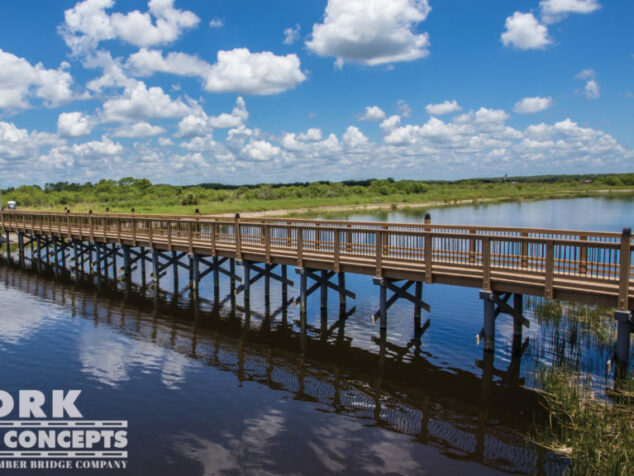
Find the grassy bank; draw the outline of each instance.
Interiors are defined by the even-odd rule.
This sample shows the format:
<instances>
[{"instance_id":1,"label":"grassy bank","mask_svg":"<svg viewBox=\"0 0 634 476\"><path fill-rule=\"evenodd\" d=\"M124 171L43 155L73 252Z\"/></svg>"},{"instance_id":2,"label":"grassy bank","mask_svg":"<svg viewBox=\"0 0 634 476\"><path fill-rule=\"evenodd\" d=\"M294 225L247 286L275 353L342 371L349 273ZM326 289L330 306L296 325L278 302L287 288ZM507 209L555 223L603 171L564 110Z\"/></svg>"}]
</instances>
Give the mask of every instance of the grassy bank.
<instances>
[{"instance_id":1,"label":"grassy bank","mask_svg":"<svg viewBox=\"0 0 634 476\"><path fill-rule=\"evenodd\" d=\"M3 191L2 199L4 204L9 200L15 200L21 208L31 208L60 210L67 207L74 211L103 211L107 207L113 212L127 212L132 208L141 213L193 213L197 207L203 214L281 210L290 212L321 208L343 209L367 206L381 208L394 208L410 206L438 206L501 200L533 200L558 197L571 197L615 193L634 193L634 174L571 176L550 176L463 180L450 182L432 181L410 181L378 180L232 186L219 184L203 184L195 186L176 186L152 183L145 179L125 178L117 181L103 180L95 184L91 183L81 184L64 182L40 186L24 186Z\"/></svg>"}]
</instances>

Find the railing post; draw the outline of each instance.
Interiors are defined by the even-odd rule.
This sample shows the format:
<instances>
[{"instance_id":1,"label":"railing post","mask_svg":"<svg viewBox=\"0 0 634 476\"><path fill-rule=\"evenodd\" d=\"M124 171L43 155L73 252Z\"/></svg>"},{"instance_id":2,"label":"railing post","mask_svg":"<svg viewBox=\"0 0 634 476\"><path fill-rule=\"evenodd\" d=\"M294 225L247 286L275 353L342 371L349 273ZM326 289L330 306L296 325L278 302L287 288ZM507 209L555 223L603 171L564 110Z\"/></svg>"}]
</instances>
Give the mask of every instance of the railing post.
<instances>
[{"instance_id":1,"label":"railing post","mask_svg":"<svg viewBox=\"0 0 634 476\"><path fill-rule=\"evenodd\" d=\"M172 251L172 229L171 222L168 222L167 238L168 242L168 250L171 251Z\"/></svg>"},{"instance_id":2,"label":"railing post","mask_svg":"<svg viewBox=\"0 0 634 476\"><path fill-rule=\"evenodd\" d=\"M188 221L188 243L189 253L193 253L193 223L190 221ZM171 221L167 221L168 225L171 229Z\"/></svg>"},{"instance_id":3,"label":"railing post","mask_svg":"<svg viewBox=\"0 0 634 476\"><path fill-rule=\"evenodd\" d=\"M303 268L303 228L298 226L297 231L297 267L301 269Z\"/></svg>"},{"instance_id":4,"label":"railing post","mask_svg":"<svg viewBox=\"0 0 634 476\"><path fill-rule=\"evenodd\" d=\"M523 240L521 242L521 267L525 270L528 266L528 242ZM526 232L522 232L521 235L524 239L528 237L528 233Z\"/></svg>"},{"instance_id":5,"label":"railing post","mask_svg":"<svg viewBox=\"0 0 634 476\"><path fill-rule=\"evenodd\" d=\"M286 223L287 228L286 231L287 247L289 247L290 248L292 244L292 231L290 227L292 222L288 221Z\"/></svg>"},{"instance_id":6,"label":"railing post","mask_svg":"<svg viewBox=\"0 0 634 476\"><path fill-rule=\"evenodd\" d=\"M131 220L132 230L132 240L133 246L137 247L137 242L136 237L137 233L136 224L136 220L133 216Z\"/></svg>"},{"instance_id":7,"label":"railing post","mask_svg":"<svg viewBox=\"0 0 634 476\"><path fill-rule=\"evenodd\" d=\"M153 230L152 221L148 219L147 221L146 219L146 225L148 229L148 240L151 248L153 248Z\"/></svg>"},{"instance_id":8,"label":"railing post","mask_svg":"<svg viewBox=\"0 0 634 476\"><path fill-rule=\"evenodd\" d=\"M270 264L271 260L270 259L270 246L271 248L270 232L269 223L262 225L262 231L264 236L265 252L265 262L266 264Z\"/></svg>"},{"instance_id":9,"label":"railing post","mask_svg":"<svg viewBox=\"0 0 634 476\"><path fill-rule=\"evenodd\" d=\"M211 252L213 257L217 257L217 249L216 249L218 230L218 223L214 221L211 226Z\"/></svg>"},{"instance_id":10,"label":"railing post","mask_svg":"<svg viewBox=\"0 0 634 476\"><path fill-rule=\"evenodd\" d=\"M89 210L89 228L90 238L91 242L94 242L94 222L92 210Z\"/></svg>"},{"instance_id":11,"label":"railing post","mask_svg":"<svg viewBox=\"0 0 634 476\"><path fill-rule=\"evenodd\" d=\"M236 252L236 257L240 262L242 259L242 245L240 225L240 217L239 213L236 213L235 216L234 228Z\"/></svg>"},{"instance_id":12,"label":"railing post","mask_svg":"<svg viewBox=\"0 0 634 476\"><path fill-rule=\"evenodd\" d=\"M70 215L70 211L71 210L67 209L66 216L67 227L67 231L69 238L72 238L71 225Z\"/></svg>"},{"instance_id":13,"label":"railing post","mask_svg":"<svg viewBox=\"0 0 634 476\"><path fill-rule=\"evenodd\" d=\"M579 248L579 267L578 272L582 275L587 275L587 245L581 244ZM587 236L581 236L578 238L582 241L587 241Z\"/></svg>"},{"instance_id":14,"label":"railing post","mask_svg":"<svg viewBox=\"0 0 634 476\"><path fill-rule=\"evenodd\" d=\"M476 230L474 229L470 229L469 234L473 236L469 239L469 262L470 264L474 264L475 262L476 248L476 238L475 240Z\"/></svg>"},{"instance_id":15,"label":"railing post","mask_svg":"<svg viewBox=\"0 0 634 476\"><path fill-rule=\"evenodd\" d=\"M121 229L122 231L121 224L121 219L120 217L116 217L117 227L117 243L120 244L121 244Z\"/></svg>"},{"instance_id":16,"label":"railing post","mask_svg":"<svg viewBox=\"0 0 634 476\"><path fill-rule=\"evenodd\" d=\"M315 250L319 250L320 248L320 234L319 223L315 223L315 229L314 227L315 237Z\"/></svg>"},{"instance_id":17,"label":"railing post","mask_svg":"<svg viewBox=\"0 0 634 476\"><path fill-rule=\"evenodd\" d=\"M485 291L491 291L491 240L489 236L482 236L482 255L483 277L483 285L482 289Z\"/></svg>"},{"instance_id":18,"label":"railing post","mask_svg":"<svg viewBox=\"0 0 634 476\"><path fill-rule=\"evenodd\" d=\"M553 299L554 268L554 243L551 239L546 242L546 250L545 273L545 288L544 295L545 299Z\"/></svg>"},{"instance_id":19,"label":"railing post","mask_svg":"<svg viewBox=\"0 0 634 476\"><path fill-rule=\"evenodd\" d=\"M333 269L335 273L339 273L340 267L340 230L335 228L334 233L334 240L333 244L334 248L334 258Z\"/></svg>"},{"instance_id":20,"label":"railing post","mask_svg":"<svg viewBox=\"0 0 634 476\"><path fill-rule=\"evenodd\" d=\"M378 230L375 232L376 236L375 240L376 242L376 277L382 277L382 267L383 245L384 233L382 230Z\"/></svg>"},{"instance_id":21,"label":"railing post","mask_svg":"<svg viewBox=\"0 0 634 476\"><path fill-rule=\"evenodd\" d=\"M351 224L347 224L347 228L350 228L346 233L346 252L348 252L348 253L352 252L352 232L350 229L353 226Z\"/></svg>"},{"instance_id":22,"label":"railing post","mask_svg":"<svg viewBox=\"0 0 634 476\"><path fill-rule=\"evenodd\" d=\"M433 240L430 229L426 229L424 237L424 246L425 268L425 281L427 284L431 284L433 279L432 271L433 261Z\"/></svg>"},{"instance_id":23,"label":"railing post","mask_svg":"<svg viewBox=\"0 0 634 476\"><path fill-rule=\"evenodd\" d=\"M631 228L624 228L621 235L620 258L619 283L619 296L617 309L621 310L628 310L629 300L629 287L631 258Z\"/></svg>"}]
</instances>

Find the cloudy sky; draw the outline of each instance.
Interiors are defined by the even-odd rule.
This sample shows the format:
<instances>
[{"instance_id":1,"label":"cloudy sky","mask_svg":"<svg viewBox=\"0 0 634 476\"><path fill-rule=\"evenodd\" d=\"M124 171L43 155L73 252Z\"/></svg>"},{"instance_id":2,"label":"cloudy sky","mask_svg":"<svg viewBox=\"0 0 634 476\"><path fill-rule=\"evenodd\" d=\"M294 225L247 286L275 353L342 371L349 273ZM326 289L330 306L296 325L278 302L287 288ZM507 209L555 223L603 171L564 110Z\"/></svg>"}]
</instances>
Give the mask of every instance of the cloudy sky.
<instances>
[{"instance_id":1,"label":"cloudy sky","mask_svg":"<svg viewBox=\"0 0 634 476\"><path fill-rule=\"evenodd\" d=\"M240 183L383 177L427 179L553 173L634 171L634 1L579 0L314 0L224 1L162 0L0 1L0 187L63 180L81 181L132 176L179 184L210 182Z\"/></svg>"}]
</instances>

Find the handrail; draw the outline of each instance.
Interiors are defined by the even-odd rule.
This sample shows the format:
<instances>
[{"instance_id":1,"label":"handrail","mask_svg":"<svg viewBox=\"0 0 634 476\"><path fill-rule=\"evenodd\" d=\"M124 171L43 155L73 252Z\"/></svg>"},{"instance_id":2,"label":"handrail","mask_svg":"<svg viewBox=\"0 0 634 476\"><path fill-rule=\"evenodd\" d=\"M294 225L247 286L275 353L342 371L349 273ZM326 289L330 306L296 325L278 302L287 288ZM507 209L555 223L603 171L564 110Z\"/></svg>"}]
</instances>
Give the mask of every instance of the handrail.
<instances>
[{"instance_id":1,"label":"handrail","mask_svg":"<svg viewBox=\"0 0 634 476\"><path fill-rule=\"evenodd\" d=\"M518 281L537 275L543 276L544 296L551 299L558 279L573 279L582 284L592 281L616 286L613 294L618 297L618 306L626 309L629 305L634 271L632 255L634 248L628 229L620 233L524 228L463 226L428 224L396 224L365 222L350 223L341 221L276 219L217 218L182 216L175 218L157 215L72 213L16 211L0 211L2 230L45 233L63 238L84 238L88 232L91 240L115 243L146 243L152 246L158 243L172 251L176 246L192 254L195 249L204 249L213 256L229 249L239 261L246 253L258 252L268 264L274 255L286 252L302 268L305 261L315 256L330 262L332 269L338 270L353 258L371 263L373 274L381 278L388 268L401 267L404 271L418 265L426 282L432 282L441 268L452 267L464 273L478 272L485 290L491 289L495 273L514 272Z\"/></svg>"},{"instance_id":2,"label":"handrail","mask_svg":"<svg viewBox=\"0 0 634 476\"><path fill-rule=\"evenodd\" d=\"M467 225L451 225L445 224L394 222L386 223L381 222L334 220L323 219L318 220L294 218L260 217L240 217L241 224L258 224L283 222L287 224L309 226L339 225L348 227L353 226L363 226L371 229L388 227L390 230L406 228L417 230L443 230L448 229L481 232L489 231L494 232L545 234L554 234L619 239L621 234L617 232L596 231L531 227ZM124 213L106 213L66 212L19 210L2 210L1 214L13 215L62 216L69 214L73 216L86 217L90 215L96 218L131 218L148 219L158 221L190 221L200 223L233 223L233 219L227 216L217 215L175 215Z\"/></svg>"}]
</instances>

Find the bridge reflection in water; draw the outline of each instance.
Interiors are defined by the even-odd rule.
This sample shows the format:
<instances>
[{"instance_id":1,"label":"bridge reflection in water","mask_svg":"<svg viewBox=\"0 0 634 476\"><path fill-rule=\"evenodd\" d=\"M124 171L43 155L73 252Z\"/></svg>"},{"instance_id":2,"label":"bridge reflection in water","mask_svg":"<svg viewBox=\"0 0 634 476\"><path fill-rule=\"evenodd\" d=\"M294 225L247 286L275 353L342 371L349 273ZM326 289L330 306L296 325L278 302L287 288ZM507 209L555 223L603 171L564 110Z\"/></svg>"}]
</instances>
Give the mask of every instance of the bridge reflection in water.
<instances>
[{"instance_id":1,"label":"bridge reflection in water","mask_svg":"<svg viewBox=\"0 0 634 476\"><path fill-rule=\"evenodd\" d=\"M493 367L494 353L483 351L483 359L477 363L483 369L480 377L461 370L443 370L431 364L420 352L420 341L401 346L388 341L384 329L373 338L377 351L355 347L350 337L346 336L345 319L338 320L335 326L328 327L327 319L322 319L320 326L289 322L285 305L274 317L268 304L262 312L253 306L238 306L233 294L222 300L217 293L213 300L186 300L164 291L148 293L142 288L127 286L120 290L115 283L102 282L98 291L92 281L80 281L4 266L0 268L0 280L7 287L15 288L71 310L73 316L92 320L95 326L107 326L132 339L170 349L198 362L231 373L241 382L256 382L276 391L289 392L297 399L317 403L331 412L369 421L374 425L410 436L422 444L439 448L444 455L461 460L475 461L493 469L522 474L544 473L551 474L561 471L561 461L554 455L527 443L526 437L531 423L544 417L535 392L521 386L519 352L515 352L508 369L498 370Z\"/></svg>"}]
</instances>

